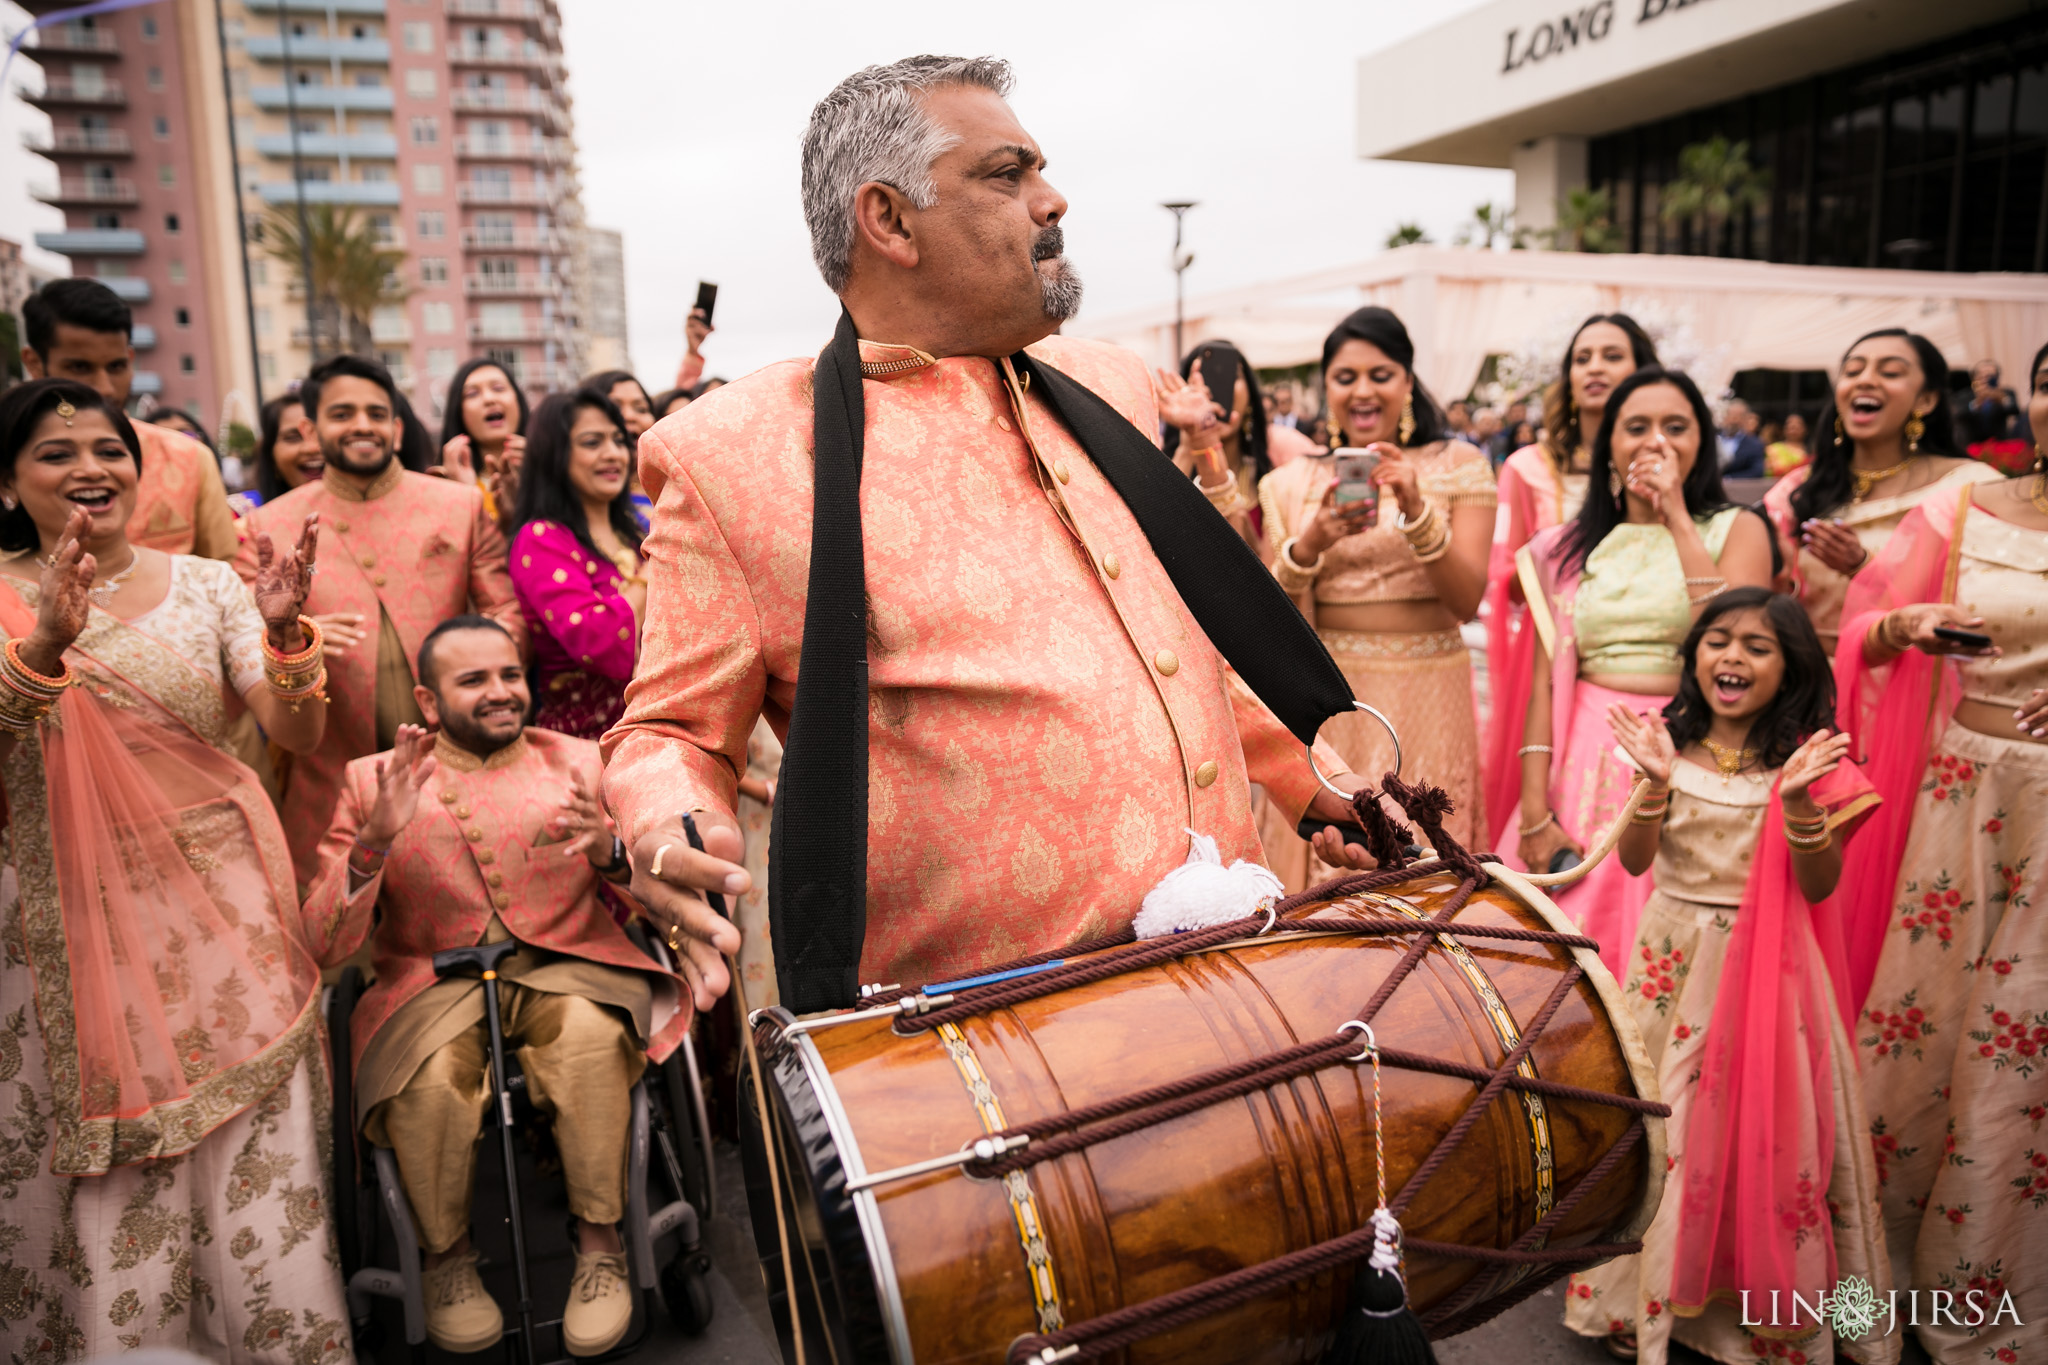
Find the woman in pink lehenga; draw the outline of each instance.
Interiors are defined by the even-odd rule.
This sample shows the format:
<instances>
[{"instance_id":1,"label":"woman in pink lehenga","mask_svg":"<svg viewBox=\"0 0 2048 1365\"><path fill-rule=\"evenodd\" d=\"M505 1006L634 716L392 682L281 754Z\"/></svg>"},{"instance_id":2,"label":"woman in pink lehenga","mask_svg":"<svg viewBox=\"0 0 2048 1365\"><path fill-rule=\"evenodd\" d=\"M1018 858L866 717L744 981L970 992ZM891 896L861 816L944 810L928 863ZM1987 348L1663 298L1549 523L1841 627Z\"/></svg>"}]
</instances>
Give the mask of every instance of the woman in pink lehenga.
<instances>
[{"instance_id":1,"label":"woman in pink lehenga","mask_svg":"<svg viewBox=\"0 0 2048 1365\"><path fill-rule=\"evenodd\" d=\"M277 817L252 770L224 753L230 688L276 742L297 753L317 748L325 725L319 633L300 629L316 529L280 555L263 539L253 596L225 563L133 547L126 537L142 455L129 421L83 384L45 379L0 397L0 547L14 553L0 563L0 768L8 809L4 952L0 952L0 1340L14 1358L60 1361L152 1346L184 1348L217 1360L306 1365L349 1359L349 1335L328 1220L329 1101L317 1009L318 974L301 938L293 870Z\"/></svg>"},{"instance_id":2,"label":"woman in pink lehenga","mask_svg":"<svg viewBox=\"0 0 2048 1365\"><path fill-rule=\"evenodd\" d=\"M1850 346L1842 359L1830 411L1823 414L1812 460L1773 484L1763 502L1776 534L1784 566L1777 586L1802 600L1826 648L1835 650L1845 596L1856 575L1880 553L1904 517L1933 491L1999 478L1996 468L1961 456L1946 390L1947 363L1928 339L1896 327L1868 333Z\"/></svg>"},{"instance_id":3,"label":"woman in pink lehenga","mask_svg":"<svg viewBox=\"0 0 2048 1365\"><path fill-rule=\"evenodd\" d=\"M1761 518L1726 503L1714 454L1712 418L1695 384L1682 373L1645 366L1615 388L1594 442L1587 499L1576 519L1541 534L1519 552L1516 566L1537 640L1527 670L1496 679L1502 697L1526 696L1517 852L1524 865L1544 872L1585 849L1620 812L1632 784L1632 769L1614 755L1606 714L1615 703L1646 714L1669 703L1678 682L1678 648L1702 606L1724 588L1768 585L1771 575L1769 532ZM1558 904L1602 944L1602 959L1619 973L1651 882L1610 858L1557 896Z\"/></svg>"},{"instance_id":4,"label":"woman in pink lehenga","mask_svg":"<svg viewBox=\"0 0 2048 1365\"><path fill-rule=\"evenodd\" d=\"M1593 433L1598 432L1612 389L1638 368L1658 363L1653 341L1630 316L1619 313L1588 316L1569 342L1560 377L1544 395L1544 432L1539 441L1512 452L1496 474L1500 505L1489 564L1485 614L1491 703L1485 738L1486 845L1512 858L1512 843L1507 837L1520 800L1521 766L1515 752L1522 746L1527 696L1502 689L1502 677L1527 677L1535 644L1515 566L1516 554L1537 534L1575 518L1585 499Z\"/></svg>"},{"instance_id":5,"label":"woman in pink lehenga","mask_svg":"<svg viewBox=\"0 0 2048 1365\"><path fill-rule=\"evenodd\" d=\"M1930 492L1848 589L1836 662L1844 719L1887 806L1842 883L1851 972L1870 972L1857 1030L1895 1280L1927 1303L1936 1290L1955 1295L1953 1321L1925 1313L1916 1331L1938 1365L2048 1359L2048 1183L2048 831L2048 458L2016 478ZM2048 346L2033 362L2029 415L2036 443L2048 443ZM1992 646L1934 633L1943 629L1989 636Z\"/></svg>"}]
</instances>

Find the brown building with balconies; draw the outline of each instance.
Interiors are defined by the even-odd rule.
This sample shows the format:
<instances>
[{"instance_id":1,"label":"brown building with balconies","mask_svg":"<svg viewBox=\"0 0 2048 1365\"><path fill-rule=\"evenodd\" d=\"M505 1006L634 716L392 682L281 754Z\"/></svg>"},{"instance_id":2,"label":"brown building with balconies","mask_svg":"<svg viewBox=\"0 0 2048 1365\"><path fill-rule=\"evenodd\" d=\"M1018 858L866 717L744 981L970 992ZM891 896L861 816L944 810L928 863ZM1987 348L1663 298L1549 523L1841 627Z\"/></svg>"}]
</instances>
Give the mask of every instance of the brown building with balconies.
<instances>
[{"instance_id":1,"label":"brown building with balconies","mask_svg":"<svg viewBox=\"0 0 2048 1365\"><path fill-rule=\"evenodd\" d=\"M42 68L42 79L21 82L18 95L51 118L49 135L31 135L27 145L52 163L49 179L28 188L33 197L64 211L65 227L35 234L36 245L70 258L73 273L103 280L135 310L136 400L188 408L210 425L221 421L224 396L249 386L248 345L234 263L238 257L220 95L219 45L210 7L192 0L173 2L79 18L35 29L22 51ZM25 7L38 15L64 6L67 0L28 0Z\"/></svg>"}]
</instances>

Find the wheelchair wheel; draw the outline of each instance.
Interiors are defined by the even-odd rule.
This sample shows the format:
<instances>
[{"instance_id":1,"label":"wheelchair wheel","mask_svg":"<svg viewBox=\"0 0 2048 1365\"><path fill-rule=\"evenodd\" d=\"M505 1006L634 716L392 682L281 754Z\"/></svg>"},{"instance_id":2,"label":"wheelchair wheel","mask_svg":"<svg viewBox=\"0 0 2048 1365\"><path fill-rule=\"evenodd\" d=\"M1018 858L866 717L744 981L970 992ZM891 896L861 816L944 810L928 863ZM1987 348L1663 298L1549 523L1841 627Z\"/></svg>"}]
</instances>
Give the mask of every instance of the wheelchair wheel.
<instances>
[{"instance_id":1,"label":"wheelchair wheel","mask_svg":"<svg viewBox=\"0 0 2048 1365\"><path fill-rule=\"evenodd\" d=\"M353 1100L350 1019L363 990L363 976L359 967L347 967L328 993L326 1017L330 1057L333 1151L333 1190L332 1209L339 1257L344 1281L364 1264Z\"/></svg>"},{"instance_id":2,"label":"wheelchair wheel","mask_svg":"<svg viewBox=\"0 0 2048 1365\"><path fill-rule=\"evenodd\" d=\"M687 1336L699 1336L705 1331L713 1316L714 1302L708 1277L711 1265L708 1255L699 1252L677 1257L661 1270L660 1291L670 1317Z\"/></svg>"}]
</instances>

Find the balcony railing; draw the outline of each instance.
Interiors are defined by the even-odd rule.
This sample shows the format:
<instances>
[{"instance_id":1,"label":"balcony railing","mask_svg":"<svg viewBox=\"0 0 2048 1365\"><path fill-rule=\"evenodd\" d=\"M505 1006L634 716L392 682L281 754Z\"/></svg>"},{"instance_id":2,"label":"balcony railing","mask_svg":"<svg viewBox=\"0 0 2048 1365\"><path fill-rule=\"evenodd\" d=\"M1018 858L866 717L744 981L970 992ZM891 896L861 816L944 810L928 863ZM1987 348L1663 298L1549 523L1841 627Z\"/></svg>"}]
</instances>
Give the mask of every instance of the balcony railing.
<instances>
[{"instance_id":1,"label":"balcony railing","mask_svg":"<svg viewBox=\"0 0 2048 1365\"><path fill-rule=\"evenodd\" d=\"M458 87L451 91L452 109L465 112L524 112L559 118L561 108L547 91L533 88L511 89L492 86Z\"/></svg>"},{"instance_id":2,"label":"balcony railing","mask_svg":"<svg viewBox=\"0 0 2048 1365\"><path fill-rule=\"evenodd\" d=\"M332 10L338 14L357 15L383 15L386 11L386 0L245 0L246 7L252 11L275 12L282 10L297 12L323 13Z\"/></svg>"},{"instance_id":3,"label":"balcony railing","mask_svg":"<svg viewBox=\"0 0 2048 1365\"><path fill-rule=\"evenodd\" d=\"M453 148L457 157L470 160L500 160L526 162L536 161L551 165L559 164L570 156L568 139L549 137L488 137L470 135L456 137Z\"/></svg>"},{"instance_id":4,"label":"balcony railing","mask_svg":"<svg viewBox=\"0 0 2048 1365\"><path fill-rule=\"evenodd\" d=\"M291 39L290 50L293 63L317 64L331 60L388 64L391 53L390 43L383 39L334 38L310 35ZM285 45L282 35L250 36L244 40L245 50L252 59L267 62L282 61Z\"/></svg>"},{"instance_id":5,"label":"balcony railing","mask_svg":"<svg viewBox=\"0 0 2048 1365\"><path fill-rule=\"evenodd\" d=\"M552 186L538 182L500 183L471 181L459 183L457 187L457 201L463 204L524 206L533 207L546 206L559 201L562 191Z\"/></svg>"},{"instance_id":6,"label":"balcony railing","mask_svg":"<svg viewBox=\"0 0 2048 1365\"><path fill-rule=\"evenodd\" d=\"M515 322L495 321L487 319L472 319L468 322L467 335L474 342L539 343L552 339L566 341L569 329L564 319L544 319L537 317L527 317Z\"/></svg>"},{"instance_id":7,"label":"balcony railing","mask_svg":"<svg viewBox=\"0 0 2048 1365\"><path fill-rule=\"evenodd\" d=\"M119 82L80 83L69 79L51 77L45 80L42 91L35 91L25 87L17 87L17 92L24 101L34 106L76 105L98 107L126 107L125 91Z\"/></svg>"},{"instance_id":8,"label":"balcony railing","mask_svg":"<svg viewBox=\"0 0 2048 1365\"><path fill-rule=\"evenodd\" d=\"M504 297L557 295L566 288L565 277L554 274L520 274L516 275L471 275L464 278L464 294L474 297Z\"/></svg>"},{"instance_id":9,"label":"balcony railing","mask_svg":"<svg viewBox=\"0 0 2048 1365\"><path fill-rule=\"evenodd\" d=\"M401 187L397 181L357 182L307 180L302 182L271 182L258 185L258 193L266 204L294 204L302 197L308 204L330 204L396 208L401 202Z\"/></svg>"},{"instance_id":10,"label":"balcony railing","mask_svg":"<svg viewBox=\"0 0 2048 1365\"><path fill-rule=\"evenodd\" d=\"M388 112L394 109L394 91L387 86L297 85L288 93L282 85L254 87L249 96L258 107L267 111L286 111L294 106L301 111L349 111Z\"/></svg>"},{"instance_id":11,"label":"balcony railing","mask_svg":"<svg viewBox=\"0 0 2048 1365\"><path fill-rule=\"evenodd\" d=\"M519 19L537 22L547 18L545 7L536 0L447 0L446 11L452 16L467 18L486 18Z\"/></svg>"},{"instance_id":12,"label":"balcony railing","mask_svg":"<svg viewBox=\"0 0 2048 1365\"><path fill-rule=\"evenodd\" d=\"M398 154L398 140L394 136L382 134L301 133L296 137L298 154L302 157L349 157L368 160L395 160ZM266 156L289 159L293 154L293 134L287 133L259 134L254 140L256 150Z\"/></svg>"},{"instance_id":13,"label":"balcony railing","mask_svg":"<svg viewBox=\"0 0 2048 1365\"><path fill-rule=\"evenodd\" d=\"M77 27L59 23L36 30L33 39L24 45L23 51L32 58L41 53L106 57L119 57L121 49L115 34L109 30Z\"/></svg>"},{"instance_id":14,"label":"balcony railing","mask_svg":"<svg viewBox=\"0 0 2048 1365\"><path fill-rule=\"evenodd\" d=\"M135 182L127 179L65 178L53 185L47 184L31 187L31 198L52 205L133 205L139 202Z\"/></svg>"},{"instance_id":15,"label":"balcony railing","mask_svg":"<svg viewBox=\"0 0 2048 1365\"><path fill-rule=\"evenodd\" d=\"M34 241L39 248L60 254L95 256L140 255L145 248L145 236L139 229L70 229L35 233Z\"/></svg>"},{"instance_id":16,"label":"balcony railing","mask_svg":"<svg viewBox=\"0 0 2048 1365\"><path fill-rule=\"evenodd\" d=\"M465 250L497 252L536 252L561 253L567 250L566 240L560 233L544 230L521 230L507 231L468 229L461 234L461 244Z\"/></svg>"},{"instance_id":17,"label":"balcony railing","mask_svg":"<svg viewBox=\"0 0 2048 1365\"><path fill-rule=\"evenodd\" d=\"M24 133L23 144L28 150L45 156L70 155L129 156L134 152L128 132L119 130L56 128L47 138Z\"/></svg>"},{"instance_id":18,"label":"balcony railing","mask_svg":"<svg viewBox=\"0 0 2048 1365\"><path fill-rule=\"evenodd\" d=\"M108 288L121 300L128 303L147 303L152 297L151 283L146 276L117 276L99 275L91 277Z\"/></svg>"},{"instance_id":19,"label":"balcony railing","mask_svg":"<svg viewBox=\"0 0 2048 1365\"><path fill-rule=\"evenodd\" d=\"M478 43L467 41L452 44L447 52L452 64L480 66L498 66L522 68L543 68L556 61L557 57L545 45L529 40L522 43Z\"/></svg>"}]
</instances>

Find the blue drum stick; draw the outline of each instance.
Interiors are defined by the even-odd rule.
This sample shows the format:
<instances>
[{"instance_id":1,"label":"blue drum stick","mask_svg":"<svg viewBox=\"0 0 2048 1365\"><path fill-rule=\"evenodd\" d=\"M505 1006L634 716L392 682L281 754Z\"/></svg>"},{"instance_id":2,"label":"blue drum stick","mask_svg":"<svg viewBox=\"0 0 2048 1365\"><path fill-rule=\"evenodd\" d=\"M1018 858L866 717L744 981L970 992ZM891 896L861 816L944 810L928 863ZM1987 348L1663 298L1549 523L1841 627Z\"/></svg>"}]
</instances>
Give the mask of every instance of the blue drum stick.
<instances>
[{"instance_id":1,"label":"blue drum stick","mask_svg":"<svg viewBox=\"0 0 2048 1365\"><path fill-rule=\"evenodd\" d=\"M1035 974L1066 965L1063 959L946 982L930 984L922 988L921 994L929 996L998 983Z\"/></svg>"}]
</instances>

